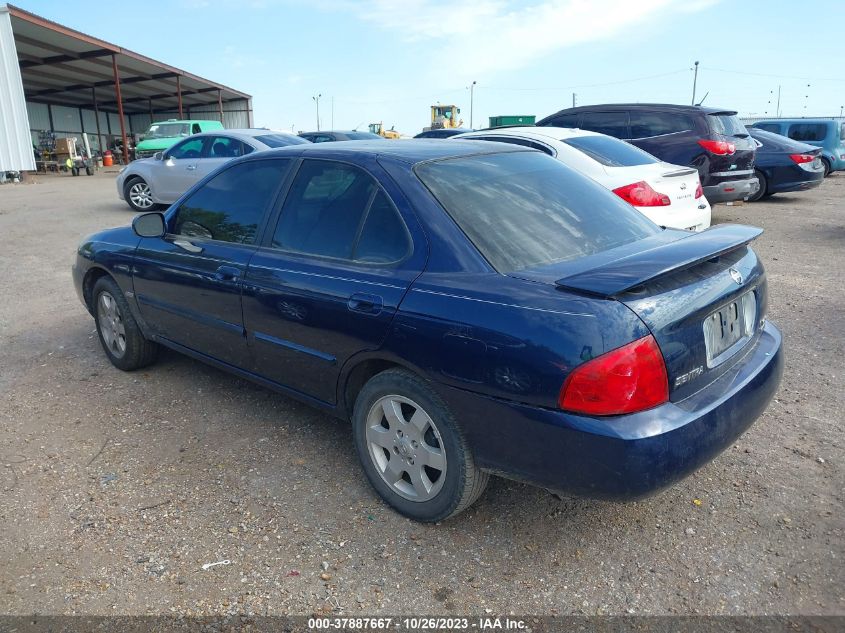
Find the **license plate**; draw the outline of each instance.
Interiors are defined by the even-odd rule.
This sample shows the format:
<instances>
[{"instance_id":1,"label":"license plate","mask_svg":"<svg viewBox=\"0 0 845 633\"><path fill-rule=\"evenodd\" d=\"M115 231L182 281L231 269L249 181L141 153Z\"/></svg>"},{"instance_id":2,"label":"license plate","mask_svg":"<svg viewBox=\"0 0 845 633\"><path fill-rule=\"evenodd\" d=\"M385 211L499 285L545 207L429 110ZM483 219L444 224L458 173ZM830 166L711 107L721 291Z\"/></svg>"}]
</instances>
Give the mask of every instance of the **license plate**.
<instances>
[{"instance_id":1,"label":"license plate","mask_svg":"<svg viewBox=\"0 0 845 633\"><path fill-rule=\"evenodd\" d=\"M756 315L756 300L753 292L749 292L736 300L714 312L705 319L703 326L708 366L713 366L721 362L741 347L740 341L747 338L752 334Z\"/></svg>"}]
</instances>

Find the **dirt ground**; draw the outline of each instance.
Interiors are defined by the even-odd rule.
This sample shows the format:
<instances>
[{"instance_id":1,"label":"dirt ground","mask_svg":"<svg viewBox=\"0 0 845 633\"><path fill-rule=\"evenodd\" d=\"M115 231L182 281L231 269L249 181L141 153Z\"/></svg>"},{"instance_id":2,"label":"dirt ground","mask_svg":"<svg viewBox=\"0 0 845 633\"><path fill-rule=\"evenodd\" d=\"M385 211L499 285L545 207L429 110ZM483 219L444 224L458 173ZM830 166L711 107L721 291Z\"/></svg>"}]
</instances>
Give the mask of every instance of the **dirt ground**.
<instances>
[{"instance_id":1,"label":"dirt ground","mask_svg":"<svg viewBox=\"0 0 845 633\"><path fill-rule=\"evenodd\" d=\"M738 207L716 206L713 222L743 222L767 229L755 246L768 268L771 319L783 329L788 357L779 395L750 431L715 461L670 490L640 503L620 504L556 498L539 489L495 478L476 506L444 524L425 526L405 520L380 502L359 470L348 426L289 399L170 352L140 373L123 373L109 364L72 286L70 267L80 237L102 228L128 223L133 214L116 196L113 172L92 177L40 176L35 181L0 188L0 613L83 614L387 614L845 614L843 433L845 332L845 174L832 176L817 190ZM202 564L223 560L232 562L203 571Z\"/></svg>"}]
</instances>

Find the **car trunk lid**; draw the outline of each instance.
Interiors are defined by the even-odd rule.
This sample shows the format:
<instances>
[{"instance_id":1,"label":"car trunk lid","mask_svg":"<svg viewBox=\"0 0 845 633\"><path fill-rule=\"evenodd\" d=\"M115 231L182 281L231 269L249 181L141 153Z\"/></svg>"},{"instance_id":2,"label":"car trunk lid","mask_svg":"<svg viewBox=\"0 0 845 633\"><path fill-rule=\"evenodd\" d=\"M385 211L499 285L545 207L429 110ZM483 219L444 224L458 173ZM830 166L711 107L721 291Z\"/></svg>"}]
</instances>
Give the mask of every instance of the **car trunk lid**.
<instances>
[{"instance_id":1,"label":"car trunk lid","mask_svg":"<svg viewBox=\"0 0 845 633\"><path fill-rule=\"evenodd\" d=\"M748 244L762 233L760 229L737 225L721 225L696 234L669 230L641 241L571 262L511 273L515 276L534 281L552 283L562 290L623 303L646 324L658 343L666 363L671 399L676 402L718 378L743 355L742 350L759 335L766 306L765 274L762 265Z\"/></svg>"}]
</instances>

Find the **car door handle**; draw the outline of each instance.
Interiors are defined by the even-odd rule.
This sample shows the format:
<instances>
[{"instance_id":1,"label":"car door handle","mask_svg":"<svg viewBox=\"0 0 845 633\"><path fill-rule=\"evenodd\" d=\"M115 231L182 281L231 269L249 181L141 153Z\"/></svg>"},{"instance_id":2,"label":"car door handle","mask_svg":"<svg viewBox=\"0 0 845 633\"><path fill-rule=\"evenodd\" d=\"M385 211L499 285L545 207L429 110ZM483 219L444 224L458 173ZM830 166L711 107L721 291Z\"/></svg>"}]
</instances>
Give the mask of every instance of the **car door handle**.
<instances>
[{"instance_id":1,"label":"car door handle","mask_svg":"<svg viewBox=\"0 0 845 633\"><path fill-rule=\"evenodd\" d=\"M186 168L186 170L192 171L197 169L197 166L195 165L188 165Z\"/></svg>"},{"instance_id":2,"label":"car door handle","mask_svg":"<svg viewBox=\"0 0 845 633\"><path fill-rule=\"evenodd\" d=\"M368 294L356 293L349 298L347 305L350 310L370 314L376 314L380 313L383 307L383 301L382 297Z\"/></svg>"},{"instance_id":3,"label":"car door handle","mask_svg":"<svg viewBox=\"0 0 845 633\"><path fill-rule=\"evenodd\" d=\"M240 269L232 266L223 265L218 268L214 274L215 279L222 281L235 281L239 279L241 275Z\"/></svg>"},{"instance_id":4,"label":"car door handle","mask_svg":"<svg viewBox=\"0 0 845 633\"><path fill-rule=\"evenodd\" d=\"M176 246L177 246L191 253L197 254L202 252L203 248L195 245L187 240L177 239L172 242Z\"/></svg>"}]
</instances>

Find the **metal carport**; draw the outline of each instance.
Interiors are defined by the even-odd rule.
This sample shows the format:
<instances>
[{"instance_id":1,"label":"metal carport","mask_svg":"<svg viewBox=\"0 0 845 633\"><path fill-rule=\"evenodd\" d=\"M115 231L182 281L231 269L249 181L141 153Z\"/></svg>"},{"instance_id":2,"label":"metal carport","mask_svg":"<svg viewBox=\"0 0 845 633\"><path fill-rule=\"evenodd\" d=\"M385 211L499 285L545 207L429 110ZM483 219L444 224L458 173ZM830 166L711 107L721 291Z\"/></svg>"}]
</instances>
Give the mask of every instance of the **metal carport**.
<instances>
[{"instance_id":1,"label":"metal carport","mask_svg":"<svg viewBox=\"0 0 845 633\"><path fill-rule=\"evenodd\" d=\"M19 82L24 93L29 124L29 140L39 129L50 130L62 137L87 132L96 148L105 149L104 137L119 135L123 140L124 162L128 162L127 134L145 131L152 121L170 118L217 118L228 127L252 127L252 104L250 95L53 22L12 5L0 5L0 20L9 19L13 39L11 51L16 53L20 80L13 75L0 77L0 84ZM15 85L0 85L0 94L15 91ZM14 112L0 113L0 124ZM0 41L5 51L9 56L9 42Z\"/></svg>"}]
</instances>

